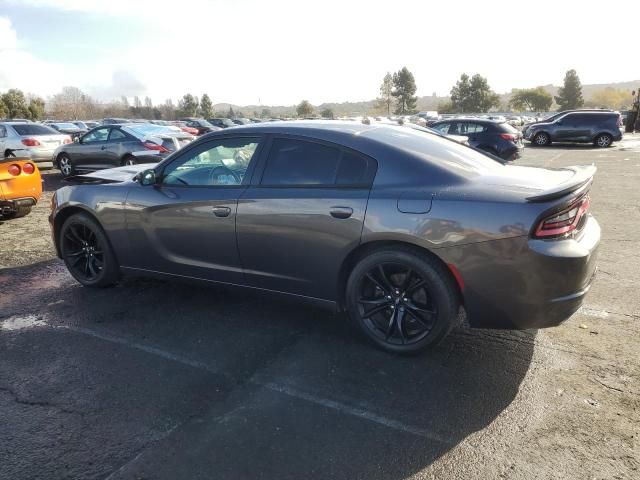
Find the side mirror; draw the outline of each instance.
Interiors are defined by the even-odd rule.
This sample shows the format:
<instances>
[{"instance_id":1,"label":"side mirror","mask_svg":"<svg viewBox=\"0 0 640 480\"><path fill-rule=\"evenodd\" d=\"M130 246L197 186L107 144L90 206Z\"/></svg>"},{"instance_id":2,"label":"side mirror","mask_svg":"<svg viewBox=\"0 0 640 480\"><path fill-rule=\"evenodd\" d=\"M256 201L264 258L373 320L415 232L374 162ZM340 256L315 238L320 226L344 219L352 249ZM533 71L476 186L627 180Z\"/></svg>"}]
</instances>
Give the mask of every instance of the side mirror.
<instances>
[{"instance_id":1,"label":"side mirror","mask_svg":"<svg viewBox=\"0 0 640 480\"><path fill-rule=\"evenodd\" d=\"M157 183L156 173L154 169L149 169L143 171L136 176L140 184L144 186L153 185Z\"/></svg>"},{"instance_id":2,"label":"side mirror","mask_svg":"<svg viewBox=\"0 0 640 480\"><path fill-rule=\"evenodd\" d=\"M80 136L76 136L74 137L73 138L73 142L76 143L81 143L81 138Z\"/></svg>"}]
</instances>

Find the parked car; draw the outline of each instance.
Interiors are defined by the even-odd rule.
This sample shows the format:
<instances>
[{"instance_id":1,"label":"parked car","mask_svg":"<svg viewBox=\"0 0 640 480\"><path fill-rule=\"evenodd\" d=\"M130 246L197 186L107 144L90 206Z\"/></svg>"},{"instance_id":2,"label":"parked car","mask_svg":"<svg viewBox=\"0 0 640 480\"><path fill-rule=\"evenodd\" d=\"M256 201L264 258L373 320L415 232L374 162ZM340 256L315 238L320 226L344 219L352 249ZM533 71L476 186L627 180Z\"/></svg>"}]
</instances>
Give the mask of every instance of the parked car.
<instances>
[{"instance_id":1,"label":"parked car","mask_svg":"<svg viewBox=\"0 0 640 480\"><path fill-rule=\"evenodd\" d=\"M534 124L527 129L525 139L530 140L534 146L547 146L553 142L567 142L592 143L598 147L605 148L611 146L612 142L622 140L624 129L621 115L617 112L576 111L567 113L552 120Z\"/></svg>"},{"instance_id":2,"label":"parked car","mask_svg":"<svg viewBox=\"0 0 640 480\"><path fill-rule=\"evenodd\" d=\"M205 119L199 118L185 118L180 120L185 122L188 127L194 128L198 130L198 136L203 134L208 133L219 130L220 127L213 125Z\"/></svg>"},{"instance_id":3,"label":"parked car","mask_svg":"<svg viewBox=\"0 0 640 480\"><path fill-rule=\"evenodd\" d=\"M208 119L209 123L222 129L236 126L237 125L230 120L231 119L225 118L212 118Z\"/></svg>"},{"instance_id":4,"label":"parked car","mask_svg":"<svg viewBox=\"0 0 640 480\"><path fill-rule=\"evenodd\" d=\"M154 163L192 141L194 137L181 131L176 127L168 127L149 124L125 124L98 127L89 131L75 142L59 147L54 154L56 165L64 176L68 177L78 173L125 165L131 165L139 163Z\"/></svg>"},{"instance_id":5,"label":"parked car","mask_svg":"<svg viewBox=\"0 0 640 480\"><path fill-rule=\"evenodd\" d=\"M505 122L501 122L487 119L473 118L456 118L458 119L445 120L434 123L431 128L438 130L447 135L459 135L467 137L469 141L469 145L474 148L485 151L506 161L512 161L520 157L524 146L522 140L522 134L514 127Z\"/></svg>"},{"instance_id":6,"label":"parked car","mask_svg":"<svg viewBox=\"0 0 640 480\"><path fill-rule=\"evenodd\" d=\"M613 110L605 109L576 109L572 110L567 110L558 112L549 116L545 118L537 119L539 118L534 118L532 122L529 122L525 124L522 130L523 135L526 137L529 129L538 124L545 123L550 123L562 117L568 113L575 112L613 112Z\"/></svg>"},{"instance_id":7,"label":"parked car","mask_svg":"<svg viewBox=\"0 0 640 480\"><path fill-rule=\"evenodd\" d=\"M232 122L237 125L247 125L253 122L250 119L246 118L234 118L233 120L232 118Z\"/></svg>"},{"instance_id":8,"label":"parked car","mask_svg":"<svg viewBox=\"0 0 640 480\"><path fill-rule=\"evenodd\" d=\"M23 156L24 150L11 150L7 156L0 157L0 219L6 219L22 217L30 213L31 209L38 201L42 192L42 181L38 168L30 158Z\"/></svg>"},{"instance_id":9,"label":"parked car","mask_svg":"<svg viewBox=\"0 0 640 480\"><path fill-rule=\"evenodd\" d=\"M132 120L127 119L123 118L106 118L101 121L102 126L103 125L112 125L125 124L132 123Z\"/></svg>"},{"instance_id":10,"label":"parked car","mask_svg":"<svg viewBox=\"0 0 640 480\"><path fill-rule=\"evenodd\" d=\"M10 156L10 152L21 150L23 155L27 156L42 169L46 167L51 168L53 165L53 156L54 152L60 145L67 144L71 144L72 140L70 136L59 132L48 126L30 122L2 122L0 125L0 153L5 157Z\"/></svg>"},{"instance_id":11,"label":"parked car","mask_svg":"<svg viewBox=\"0 0 640 480\"><path fill-rule=\"evenodd\" d=\"M170 123L173 125L181 129L182 131L194 136L198 136L200 131L199 130L199 129L194 127L188 126L186 122L182 121L175 121Z\"/></svg>"},{"instance_id":12,"label":"parked car","mask_svg":"<svg viewBox=\"0 0 640 480\"><path fill-rule=\"evenodd\" d=\"M87 132L89 129L79 127L75 123L67 122L58 122L56 123L50 123L46 125L52 128L61 133L69 135L73 139Z\"/></svg>"},{"instance_id":13,"label":"parked car","mask_svg":"<svg viewBox=\"0 0 640 480\"><path fill-rule=\"evenodd\" d=\"M556 170L500 164L478 152L440 137L398 126L364 125L358 122L300 121L250 125L208 134L153 166L127 166L78 177L92 184L67 185L53 194L50 222L57 252L75 279L86 287L104 287L116 283L122 274L150 275L245 287L288 294L332 309L347 310L355 326L371 341L390 352L409 353L436 344L456 325L462 304L472 326L522 329L549 327L563 322L579 308L595 273L601 228L589 212L589 191L596 167L568 167Z\"/></svg>"}]
</instances>

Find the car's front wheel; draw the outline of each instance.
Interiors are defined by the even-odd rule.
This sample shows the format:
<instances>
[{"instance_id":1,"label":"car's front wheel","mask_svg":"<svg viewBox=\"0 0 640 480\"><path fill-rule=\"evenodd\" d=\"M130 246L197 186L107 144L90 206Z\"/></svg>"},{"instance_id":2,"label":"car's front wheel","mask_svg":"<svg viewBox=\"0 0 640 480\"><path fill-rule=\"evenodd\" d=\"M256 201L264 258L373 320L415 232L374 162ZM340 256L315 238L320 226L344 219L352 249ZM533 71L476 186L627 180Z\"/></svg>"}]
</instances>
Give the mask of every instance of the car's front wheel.
<instances>
[{"instance_id":1,"label":"car's front wheel","mask_svg":"<svg viewBox=\"0 0 640 480\"><path fill-rule=\"evenodd\" d=\"M533 139L533 144L539 146L545 146L550 144L551 142L550 136L546 133L545 132L541 132L541 133L536 134Z\"/></svg>"},{"instance_id":2,"label":"car's front wheel","mask_svg":"<svg viewBox=\"0 0 640 480\"><path fill-rule=\"evenodd\" d=\"M104 231L94 219L85 213L78 213L70 216L63 224L59 236L59 243L61 256L73 277L81 284L88 287L104 287L112 285L116 282L119 276L119 266Z\"/></svg>"},{"instance_id":3,"label":"car's front wheel","mask_svg":"<svg viewBox=\"0 0 640 480\"><path fill-rule=\"evenodd\" d=\"M65 153L61 153L58 157L57 161L58 167L64 177L68 177L75 174L75 168L71 162L70 157Z\"/></svg>"},{"instance_id":4,"label":"car's front wheel","mask_svg":"<svg viewBox=\"0 0 640 480\"><path fill-rule=\"evenodd\" d=\"M126 155L122 160L122 166L126 166L135 165L137 164L136 158L132 155Z\"/></svg>"},{"instance_id":5,"label":"car's front wheel","mask_svg":"<svg viewBox=\"0 0 640 480\"><path fill-rule=\"evenodd\" d=\"M611 146L613 139L611 135L607 134L599 134L595 139L594 143L597 147L602 148L606 148L610 146Z\"/></svg>"},{"instance_id":6,"label":"car's front wheel","mask_svg":"<svg viewBox=\"0 0 640 480\"><path fill-rule=\"evenodd\" d=\"M460 302L458 292L450 273L438 262L426 255L420 254L410 249L379 250L359 262L349 276L346 295L347 305L351 319L366 338L385 350L397 353L413 353L436 344L448 334L455 324L458 314Z\"/></svg>"}]
</instances>

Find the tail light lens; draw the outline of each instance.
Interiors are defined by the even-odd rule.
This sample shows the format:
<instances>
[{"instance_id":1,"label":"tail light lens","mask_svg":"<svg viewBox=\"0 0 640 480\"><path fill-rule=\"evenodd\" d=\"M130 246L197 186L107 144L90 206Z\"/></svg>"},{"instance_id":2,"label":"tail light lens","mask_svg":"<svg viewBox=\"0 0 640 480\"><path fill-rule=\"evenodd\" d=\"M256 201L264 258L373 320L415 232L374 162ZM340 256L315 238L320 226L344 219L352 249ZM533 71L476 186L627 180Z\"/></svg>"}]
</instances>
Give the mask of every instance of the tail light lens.
<instances>
[{"instance_id":1,"label":"tail light lens","mask_svg":"<svg viewBox=\"0 0 640 480\"><path fill-rule=\"evenodd\" d=\"M168 153L169 151L168 149L161 145L156 144L151 142L144 142L143 144L146 149L160 152L161 153Z\"/></svg>"},{"instance_id":2,"label":"tail light lens","mask_svg":"<svg viewBox=\"0 0 640 480\"><path fill-rule=\"evenodd\" d=\"M553 238L565 236L576 229L580 221L588 210L590 201L589 196L584 196L565 209L541 220L536 227L534 237L539 238Z\"/></svg>"},{"instance_id":3,"label":"tail light lens","mask_svg":"<svg viewBox=\"0 0 640 480\"><path fill-rule=\"evenodd\" d=\"M13 176L18 176L19 174L20 176L21 170L20 166L16 164L13 164L9 166L7 170L9 174Z\"/></svg>"},{"instance_id":4,"label":"tail light lens","mask_svg":"<svg viewBox=\"0 0 640 480\"><path fill-rule=\"evenodd\" d=\"M510 141L515 141L517 140L517 136L516 134L504 133L499 134L499 135L502 139Z\"/></svg>"},{"instance_id":5,"label":"tail light lens","mask_svg":"<svg viewBox=\"0 0 640 480\"><path fill-rule=\"evenodd\" d=\"M72 139L70 137L66 137L63 141L63 144L69 144L73 143Z\"/></svg>"},{"instance_id":6,"label":"tail light lens","mask_svg":"<svg viewBox=\"0 0 640 480\"><path fill-rule=\"evenodd\" d=\"M22 139L21 142L23 144L26 146L32 147L39 146L41 145L39 141L33 138L25 138L27 139Z\"/></svg>"},{"instance_id":7,"label":"tail light lens","mask_svg":"<svg viewBox=\"0 0 640 480\"><path fill-rule=\"evenodd\" d=\"M31 163L25 163L22 168L22 171L26 174L33 174L35 170L35 166Z\"/></svg>"}]
</instances>

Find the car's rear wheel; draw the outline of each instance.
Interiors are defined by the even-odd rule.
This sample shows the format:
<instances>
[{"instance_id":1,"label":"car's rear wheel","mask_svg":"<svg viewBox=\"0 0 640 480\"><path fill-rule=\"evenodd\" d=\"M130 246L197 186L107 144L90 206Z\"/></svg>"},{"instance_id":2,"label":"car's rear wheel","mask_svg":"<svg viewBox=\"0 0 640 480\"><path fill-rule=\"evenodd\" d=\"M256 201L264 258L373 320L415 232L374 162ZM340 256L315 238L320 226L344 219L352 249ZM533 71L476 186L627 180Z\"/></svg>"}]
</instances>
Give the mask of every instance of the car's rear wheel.
<instances>
[{"instance_id":1,"label":"car's rear wheel","mask_svg":"<svg viewBox=\"0 0 640 480\"><path fill-rule=\"evenodd\" d=\"M543 132L536 134L533 139L533 144L539 146L545 146L550 144L551 142L550 136L546 133Z\"/></svg>"},{"instance_id":2,"label":"car's rear wheel","mask_svg":"<svg viewBox=\"0 0 640 480\"><path fill-rule=\"evenodd\" d=\"M32 208L31 206L17 206L14 211L5 216L5 218L12 219L23 217L27 215L31 212Z\"/></svg>"},{"instance_id":3,"label":"car's rear wheel","mask_svg":"<svg viewBox=\"0 0 640 480\"><path fill-rule=\"evenodd\" d=\"M137 163L136 159L134 156L130 155L126 155L122 160L122 164L123 166L132 165L136 165Z\"/></svg>"},{"instance_id":4,"label":"car's rear wheel","mask_svg":"<svg viewBox=\"0 0 640 480\"><path fill-rule=\"evenodd\" d=\"M604 133L606 134L599 134L595 139L594 143L597 147L602 148L606 148L610 146L611 146L613 139L611 135Z\"/></svg>"},{"instance_id":5,"label":"car's rear wheel","mask_svg":"<svg viewBox=\"0 0 640 480\"><path fill-rule=\"evenodd\" d=\"M420 254L409 249L379 250L359 262L349 276L346 295L348 308L351 319L366 338L385 350L397 353L413 353L438 343L448 334L455 324L460 304L457 290L449 272L438 262L428 256Z\"/></svg>"},{"instance_id":6,"label":"car's rear wheel","mask_svg":"<svg viewBox=\"0 0 640 480\"><path fill-rule=\"evenodd\" d=\"M98 223L86 213L77 213L69 217L64 223L60 231L59 242L61 256L71 274L81 284L88 287L105 287L114 284L119 276L119 266L105 233Z\"/></svg>"},{"instance_id":7,"label":"car's rear wheel","mask_svg":"<svg viewBox=\"0 0 640 480\"><path fill-rule=\"evenodd\" d=\"M58 156L57 161L58 168L64 177L68 177L75 174L75 168L71 162L70 157L66 153L62 153Z\"/></svg>"}]
</instances>

